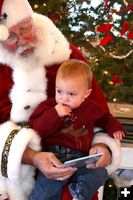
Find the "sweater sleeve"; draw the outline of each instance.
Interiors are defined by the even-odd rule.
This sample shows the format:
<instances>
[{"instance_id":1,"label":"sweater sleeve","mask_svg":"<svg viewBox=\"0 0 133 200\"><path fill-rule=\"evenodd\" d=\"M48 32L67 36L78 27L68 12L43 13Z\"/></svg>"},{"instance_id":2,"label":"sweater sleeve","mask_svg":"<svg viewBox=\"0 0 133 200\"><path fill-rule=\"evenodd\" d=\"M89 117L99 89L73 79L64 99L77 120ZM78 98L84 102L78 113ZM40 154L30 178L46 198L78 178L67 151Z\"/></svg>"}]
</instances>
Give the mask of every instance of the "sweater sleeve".
<instances>
[{"instance_id":1,"label":"sweater sleeve","mask_svg":"<svg viewBox=\"0 0 133 200\"><path fill-rule=\"evenodd\" d=\"M122 131L126 133L125 129L124 128L118 120L108 112L104 115L103 116L100 120L99 119L97 125L102 128L112 137L113 137L114 132L118 131Z\"/></svg>"},{"instance_id":2,"label":"sweater sleeve","mask_svg":"<svg viewBox=\"0 0 133 200\"><path fill-rule=\"evenodd\" d=\"M110 112L111 111L105 110L107 109L102 109L97 103L91 100L90 99L90 103L88 103L92 106L89 106L90 111L92 119L94 120L94 126L99 127L100 127L112 137L113 137L114 133L114 132L118 131L122 131L125 132L124 128L121 124Z\"/></svg>"},{"instance_id":3,"label":"sweater sleeve","mask_svg":"<svg viewBox=\"0 0 133 200\"><path fill-rule=\"evenodd\" d=\"M53 134L60 128L62 122L62 118L58 115L56 110L54 106L55 106L54 100L52 99L44 101L43 102L39 104L39 105L35 110L30 117L29 121L30 125L30 127L37 131L39 135L43 138Z\"/></svg>"}]
</instances>

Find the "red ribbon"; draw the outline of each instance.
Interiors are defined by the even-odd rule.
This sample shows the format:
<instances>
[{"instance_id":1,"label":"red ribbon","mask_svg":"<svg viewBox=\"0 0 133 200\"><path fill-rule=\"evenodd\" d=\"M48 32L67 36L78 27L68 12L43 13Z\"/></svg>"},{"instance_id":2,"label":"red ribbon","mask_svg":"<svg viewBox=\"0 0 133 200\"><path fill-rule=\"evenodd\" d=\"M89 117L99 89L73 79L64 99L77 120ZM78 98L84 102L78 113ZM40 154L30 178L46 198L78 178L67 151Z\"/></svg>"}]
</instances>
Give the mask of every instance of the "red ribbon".
<instances>
[{"instance_id":1,"label":"red ribbon","mask_svg":"<svg viewBox=\"0 0 133 200\"><path fill-rule=\"evenodd\" d=\"M101 41L99 45L101 46L105 46L107 43L112 41L113 39L111 35L109 34L105 36Z\"/></svg>"},{"instance_id":2,"label":"red ribbon","mask_svg":"<svg viewBox=\"0 0 133 200\"><path fill-rule=\"evenodd\" d=\"M108 33L112 27L112 24L103 24L105 25L101 25L97 27L97 31L99 32L103 32Z\"/></svg>"},{"instance_id":3,"label":"red ribbon","mask_svg":"<svg viewBox=\"0 0 133 200\"><path fill-rule=\"evenodd\" d=\"M104 7L104 11L106 11L107 5L108 4L108 0L105 0Z\"/></svg>"},{"instance_id":4,"label":"red ribbon","mask_svg":"<svg viewBox=\"0 0 133 200\"><path fill-rule=\"evenodd\" d=\"M133 30L129 32L128 35L128 39L133 39Z\"/></svg>"},{"instance_id":5,"label":"red ribbon","mask_svg":"<svg viewBox=\"0 0 133 200\"><path fill-rule=\"evenodd\" d=\"M128 31L129 25L127 22L123 22L122 27L122 29L120 33L121 33L121 37L123 35Z\"/></svg>"}]
</instances>

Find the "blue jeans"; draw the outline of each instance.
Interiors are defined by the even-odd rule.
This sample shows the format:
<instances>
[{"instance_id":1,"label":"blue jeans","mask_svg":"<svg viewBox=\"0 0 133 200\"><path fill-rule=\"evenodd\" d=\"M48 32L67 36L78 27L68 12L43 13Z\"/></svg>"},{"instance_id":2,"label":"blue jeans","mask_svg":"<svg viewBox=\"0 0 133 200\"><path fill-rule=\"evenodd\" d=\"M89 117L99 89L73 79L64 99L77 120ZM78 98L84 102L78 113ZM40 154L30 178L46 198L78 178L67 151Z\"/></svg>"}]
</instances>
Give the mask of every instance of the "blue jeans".
<instances>
[{"instance_id":1,"label":"blue jeans","mask_svg":"<svg viewBox=\"0 0 133 200\"><path fill-rule=\"evenodd\" d=\"M82 168L76 172L72 177L74 181L69 185L69 189L72 196L77 200L91 200L96 192L100 187L100 186L104 185L105 182L108 178L109 177L106 169L104 168L90 169L84 168Z\"/></svg>"},{"instance_id":2,"label":"blue jeans","mask_svg":"<svg viewBox=\"0 0 133 200\"><path fill-rule=\"evenodd\" d=\"M66 181L55 180L49 179L42 174L40 173L38 177L34 188L32 193L31 194L29 198L29 200L60 200L61 196L62 187L67 183L67 179Z\"/></svg>"},{"instance_id":3,"label":"blue jeans","mask_svg":"<svg viewBox=\"0 0 133 200\"><path fill-rule=\"evenodd\" d=\"M29 200L60 200L61 198L61 192L63 187L68 181L71 182L69 186L69 189L72 196L78 200L91 200L96 191L97 191L102 184L103 186L105 182L108 177L108 174L106 169L104 168L90 169L86 169L84 166L84 168L80 168L68 179L70 180L61 181L49 179L42 174L39 175L35 185L35 187L29 198Z\"/></svg>"}]
</instances>

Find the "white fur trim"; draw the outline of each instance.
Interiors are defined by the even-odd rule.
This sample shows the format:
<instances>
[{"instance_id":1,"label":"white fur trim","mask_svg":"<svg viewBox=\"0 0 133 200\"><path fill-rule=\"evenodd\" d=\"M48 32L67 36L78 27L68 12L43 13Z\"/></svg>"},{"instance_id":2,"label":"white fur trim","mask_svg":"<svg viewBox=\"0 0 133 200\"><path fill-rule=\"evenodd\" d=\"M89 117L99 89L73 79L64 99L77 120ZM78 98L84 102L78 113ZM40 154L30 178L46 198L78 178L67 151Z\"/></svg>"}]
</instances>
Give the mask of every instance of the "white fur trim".
<instances>
[{"instance_id":1,"label":"white fur trim","mask_svg":"<svg viewBox=\"0 0 133 200\"><path fill-rule=\"evenodd\" d=\"M4 177L0 176L0 191L1 197L0 195L0 200L4 200L5 199L8 197L7 194L6 182ZM6 198L5 198L5 197L6 197Z\"/></svg>"},{"instance_id":2,"label":"white fur trim","mask_svg":"<svg viewBox=\"0 0 133 200\"><path fill-rule=\"evenodd\" d=\"M95 136L93 140L92 145L98 143L105 143L110 149L112 153L112 160L111 164L110 164L106 167L108 171L109 174L111 174L117 170L120 164L121 158L121 154L120 143L118 142L114 139L108 136L107 134L103 133L99 133L95 134Z\"/></svg>"},{"instance_id":3,"label":"white fur trim","mask_svg":"<svg viewBox=\"0 0 133 200\"><path fill-rule=\"evenodd\" d=\"M19 130L18 134L15 136L11 144L9 153L8 160L7 168L8 178L3 178L0 171L0 186L2 182L2 185L0 188L0 194L3 190L3 193L7 192L9 196L10 200L27 200L28 196L32 190L34 185L34 167L24 164L21 163L22 156L25 149L28 146L37 151L41 150L40 149L40 138L36 133L34 130L27 128L22 128L10 121L8 121L0 126L0 136L1 140L0 141L0 160L1 158L2 153L5 143L5 142L8 136L12 130L17 129ZM1 159L0 161L0 168L1 170Z\"/></svg>"},{"instance_id":4,"label":"white fur trim","mask_svg":"<svg viewBox=\"0 0 133 200\"><path fill-rule=\"evenodd\" d=\"M21 69L15 69L13 73L13 79L15 84L12 89L10 94L10 98L12 102L13 103L12 108L10 115L11 120L15 122L28 121L29 117L37 105L41 102L47 98L46 92L47 82L45 74L45 69L44 67L40 67L29 72ZM29 106L28 110L24 107ZM21 116L20 114L21 112Z\"/></svg>"},{"instance_id":5,"label":"white fur trim","mask_svg":"<svg viewBox=\"0 0 133 200\"><path fill-rule=\"evenodd\" d=\"M6 26L2 24L0 24L0 41L4 41L8 39L7 38L9 37L9 32Z\"/></svg>"},{"instance_id":6,"label":"white fur trim","mask_svg":"<svg viewBox=\"0 0 133 200\"><path fill-rule=\"evenodd\" d=\"M36 56L41 58L43 62L43 65L49 66L53 64L56 64L61 63L66 60L69 59L71 53L70 46L69 42L68 41L62 33L49 18L40 14L38 14L34 13L33 18L33 23L35 26L35 31L37 35L38 40L36 45L37 49L36 48L35 54Z\"/></svg>"},{"instance_id":7,"label":"white fur trim","mask_svg":"<svg viewBox=\"0 0 133 200\"><path fill-rule=\"evenodd\" d=\"M32 16L33 12L31 7L29 3L28 4L28 0L4 0L2 8L2 14L5 13L7 14L6 25L8 27L10 27L16 24L22 20L30 16Z\"/></svg>"}]
</instances>

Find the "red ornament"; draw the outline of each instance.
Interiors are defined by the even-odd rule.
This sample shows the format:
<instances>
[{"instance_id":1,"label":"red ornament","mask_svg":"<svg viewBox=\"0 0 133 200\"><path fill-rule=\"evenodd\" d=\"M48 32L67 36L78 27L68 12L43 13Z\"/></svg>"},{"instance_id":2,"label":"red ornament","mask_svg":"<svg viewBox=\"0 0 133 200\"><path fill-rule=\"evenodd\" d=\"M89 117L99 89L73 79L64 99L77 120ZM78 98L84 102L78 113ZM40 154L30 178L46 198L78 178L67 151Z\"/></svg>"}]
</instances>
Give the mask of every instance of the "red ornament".
<instances>
[{"instance_id":1,"label":"red ornament","mask_svg":"<svg viewBox=\"0 0 133 200\"><path fill-rule=\"evenodd\" d=\"M60 12L56 12L50 16L50 19L54 22L57 20L61 21L62 17L62 16Z\"/></svg>"},{"instance_id":2,"label":"red ornament","mask_svg":"<svg viewBox=\"0 0 133 200\"><path fill-rule=\"evenodd\" d=\"M55 20L55 16L53 15L51 15L50 18L54 23Z\"/></svg>"},{"instance_id":3,"label":"red ornament","mask_svg":"<svg viewBox=\"0 0 133 200\"><path fill-rule=\"evenodd\" d=\"M114 74L116 75L112 75L112 81L114 85L117 84L123 83L123 79L121 78L120 78L118 74Z\"/></svg>"}]
</instances>

